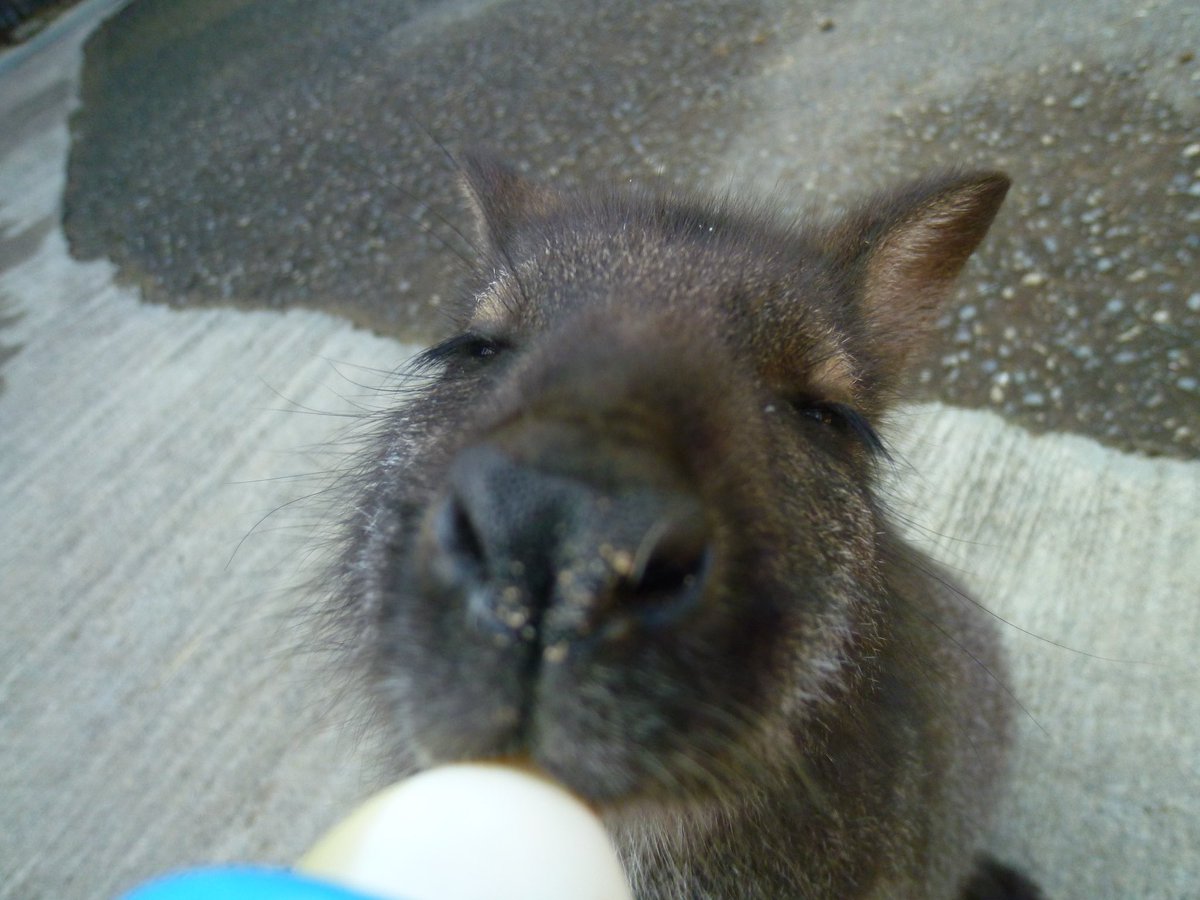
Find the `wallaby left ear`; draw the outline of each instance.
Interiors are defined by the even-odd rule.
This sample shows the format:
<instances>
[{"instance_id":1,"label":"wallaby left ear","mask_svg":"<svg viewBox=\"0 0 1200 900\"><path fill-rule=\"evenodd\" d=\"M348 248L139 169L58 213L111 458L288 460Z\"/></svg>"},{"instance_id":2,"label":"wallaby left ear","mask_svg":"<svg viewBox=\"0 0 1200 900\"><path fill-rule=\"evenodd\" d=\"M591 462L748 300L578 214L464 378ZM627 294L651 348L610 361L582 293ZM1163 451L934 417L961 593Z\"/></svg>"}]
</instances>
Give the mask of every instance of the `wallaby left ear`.
<instances>
[{"instance_id":1,"label":"wallaby left ear","mask_svg":"<svg viewBox=\"0 0 1200 900\"><path fill-rule=\"evenodd\" d=\"M894 194L879 196L842 222L835 232L835 240L850 257L846 261L856 274L859 310L864 320L869 348L867 366L874 370L875 381L892 382L902 374L914 352L925 345L956 278L988 230L1010 186L1010 179L1001 172L984 171L954 174L916 183Z\"/></svg>"},{"instance_id":2,"label":"wallaby left ear","mask_svg":"<svg viewBox=\"0 0 1200 900\"><path fill-rule=\"evenodd\" d=\"M536 218L547 216L562 204L561 195L553 189L524 176L511 167L485 152L475 151L465 155L461 162L461 184L474 213L476 234L483 246L507 252L514 234L524 225Z\"/></svg>"}]
</instances>

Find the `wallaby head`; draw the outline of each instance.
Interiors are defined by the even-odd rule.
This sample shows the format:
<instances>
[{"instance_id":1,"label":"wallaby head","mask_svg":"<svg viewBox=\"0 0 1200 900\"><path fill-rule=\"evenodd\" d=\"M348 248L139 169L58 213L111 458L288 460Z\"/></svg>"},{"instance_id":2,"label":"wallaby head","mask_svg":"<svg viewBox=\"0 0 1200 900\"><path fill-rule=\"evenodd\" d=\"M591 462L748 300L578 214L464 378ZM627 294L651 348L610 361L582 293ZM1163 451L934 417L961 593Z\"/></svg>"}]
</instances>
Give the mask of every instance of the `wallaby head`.
<instances>
[{"instance_id":1,"label":"wallaby head","mask_svg":"<svg viewBox=\"0 0 1200 900\"><path fill-rule=\"evenodd\" d=\"M344 606L360 626L356 642L401 766L414 768L458 760L517 757L542 769L597 806L618 841L640 897L953 896L964 881L999 770L1007 718L988 624L893 537L875 493L875 471L885 451L876 430L963 265L984 236L1008 189L1008 178L995 172L953 173L876 197L834 223L783 227L761 210L626 190L560 193L483 158L464 165L464 184L476 216L481 269L453 336L423 355L429 385L390 418L365 472L339 580Z\"/></svg>"}]
</instances>

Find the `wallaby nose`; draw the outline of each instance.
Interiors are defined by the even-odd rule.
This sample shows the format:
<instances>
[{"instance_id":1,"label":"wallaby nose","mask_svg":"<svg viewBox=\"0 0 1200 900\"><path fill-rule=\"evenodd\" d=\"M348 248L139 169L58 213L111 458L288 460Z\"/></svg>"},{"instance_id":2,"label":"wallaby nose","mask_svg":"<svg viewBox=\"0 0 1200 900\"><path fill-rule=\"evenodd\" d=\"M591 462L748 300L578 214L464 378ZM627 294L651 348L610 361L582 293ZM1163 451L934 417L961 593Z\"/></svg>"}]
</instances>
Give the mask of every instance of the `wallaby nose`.
<instances>
[{"instance_id":1,"label":"wallaby nose","mask_svg":"<svg viewBox=\"0 0 1200 900\"><path fill-rule=\"evenodd\" d=\"M437 589L462 598L472 627L551 644L597 632L610 635L626 631L637 622L651 627L672 622L694 608L702 596L711 556L710 534L699 499L688 492L640 478L628 484L612 478L611 468L602 486L586 476L587 464L575 464L574 471L548 470L513 458L497 447L486 445L464 450L452 465L447 493L432 511L428 534L431 541L429 571Z\"/></svg>"}]
</instances>

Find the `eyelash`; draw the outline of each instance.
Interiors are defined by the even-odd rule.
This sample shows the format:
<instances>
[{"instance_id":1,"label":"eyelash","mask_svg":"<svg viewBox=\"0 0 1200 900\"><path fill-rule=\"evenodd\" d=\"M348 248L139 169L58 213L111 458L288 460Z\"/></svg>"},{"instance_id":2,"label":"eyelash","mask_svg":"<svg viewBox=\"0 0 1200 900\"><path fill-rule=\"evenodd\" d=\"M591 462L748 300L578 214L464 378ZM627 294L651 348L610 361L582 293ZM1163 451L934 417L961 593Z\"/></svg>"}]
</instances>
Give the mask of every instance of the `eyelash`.
<instances>
[{"instance_id":1,"label":"eyelash","mask_svg":"<svg viewBox=\"0 0 1200 900\"><path fill-rule=\"evenodd\" d=\"M483 364L501 353L508 345L503 341L491 338L472 332L466 332L447 339L423 352L418 358L416 365L419 370L426 371L434 368L448 366L456 362L461 366L467 364Z\"/></svg>"},{"instance_id":2,"label":"eyelash","mask_svg":"<svg viewBox=\"0 0 1200 900\"><path fill-rule=\"evenodd\" d=\"M884 444L865 416L850 406L836 402L816 401L806 398L791 401L790 405L797 414L829 427L837 428L853 437L872 454L890 458ZM457 361L461 364L472 363L479 365L491 360L509 347L506 342L471 332L466 332L447 339L423 352L417 359L417 369L424 370L445 366Z\"/></svg>"},{"instance_id":3,"label":"eyelash","mask_svg":"<svg viewBox=\"0 0 1200 900\"><path fill-rule=\"evenodd\" d=\"M800 415L824 425L836 428L848 434L859 442L872 454L888 458L889 454L881 439L866 417L851 407L841 403L818 401L802 398L791 403L792 408Z\"/></svg>"}]
</instances>

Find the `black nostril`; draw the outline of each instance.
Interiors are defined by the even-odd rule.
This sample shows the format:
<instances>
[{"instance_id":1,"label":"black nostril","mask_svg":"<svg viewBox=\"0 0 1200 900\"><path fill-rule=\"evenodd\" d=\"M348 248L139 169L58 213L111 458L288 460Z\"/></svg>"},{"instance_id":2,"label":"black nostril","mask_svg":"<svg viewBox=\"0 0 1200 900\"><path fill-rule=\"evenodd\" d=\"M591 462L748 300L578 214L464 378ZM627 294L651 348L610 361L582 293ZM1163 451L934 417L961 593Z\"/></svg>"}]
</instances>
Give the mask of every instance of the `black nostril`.
<instances>
[{"instance_id":1,"label":"black nostril","mask_svg":"<svg viewBox=\"0 0 1200 900\"><path fill-rule=\"evenodd\" d=\"M617 593L623 602L643 608L644 613L649 611L648 607L676 607L689 605L702 591L711 560L710 536L702 514L696 511L657 521L645 535L628 573L623 576L617 587Z\"/></svg>"},{"instance_id":2,"label":"black nostril","mask_svg":"<svg viewBox=\"0 0 1200 900\"><path fill-rule=\"evenodd\" d=\"M434 525L434 535L440 563L439 574L444 582L458 583L468 579L479 579L486 572L487 556L481 536L464 503L458 495L452 494L443 501L437 513Z\"/></svg>"},{"instance_id":3,"label":"black nostril","mask_svg":"<svg viewBox=\"0 0 1200 900\"><path fill-rule=\"evenodd\" d=\"M457 550L461 555L477 562L481 567L485 559L485 553L480 535L462 503L456 497L452 502L451 520L452 539Z\"/></svg>"},{"instance_id":4,"label":"black nostril","mask_svg":"<svg viewBox=\"0 0 1200 900\"><path fill-rule=\"evenodd\" d=\"M704 565L705 555L692 557L679 557L667 556L651 558L630 586L631 591L636 594L646 596L670 593L690 588L697 582Z\"/></svg>"}]
</instances>

